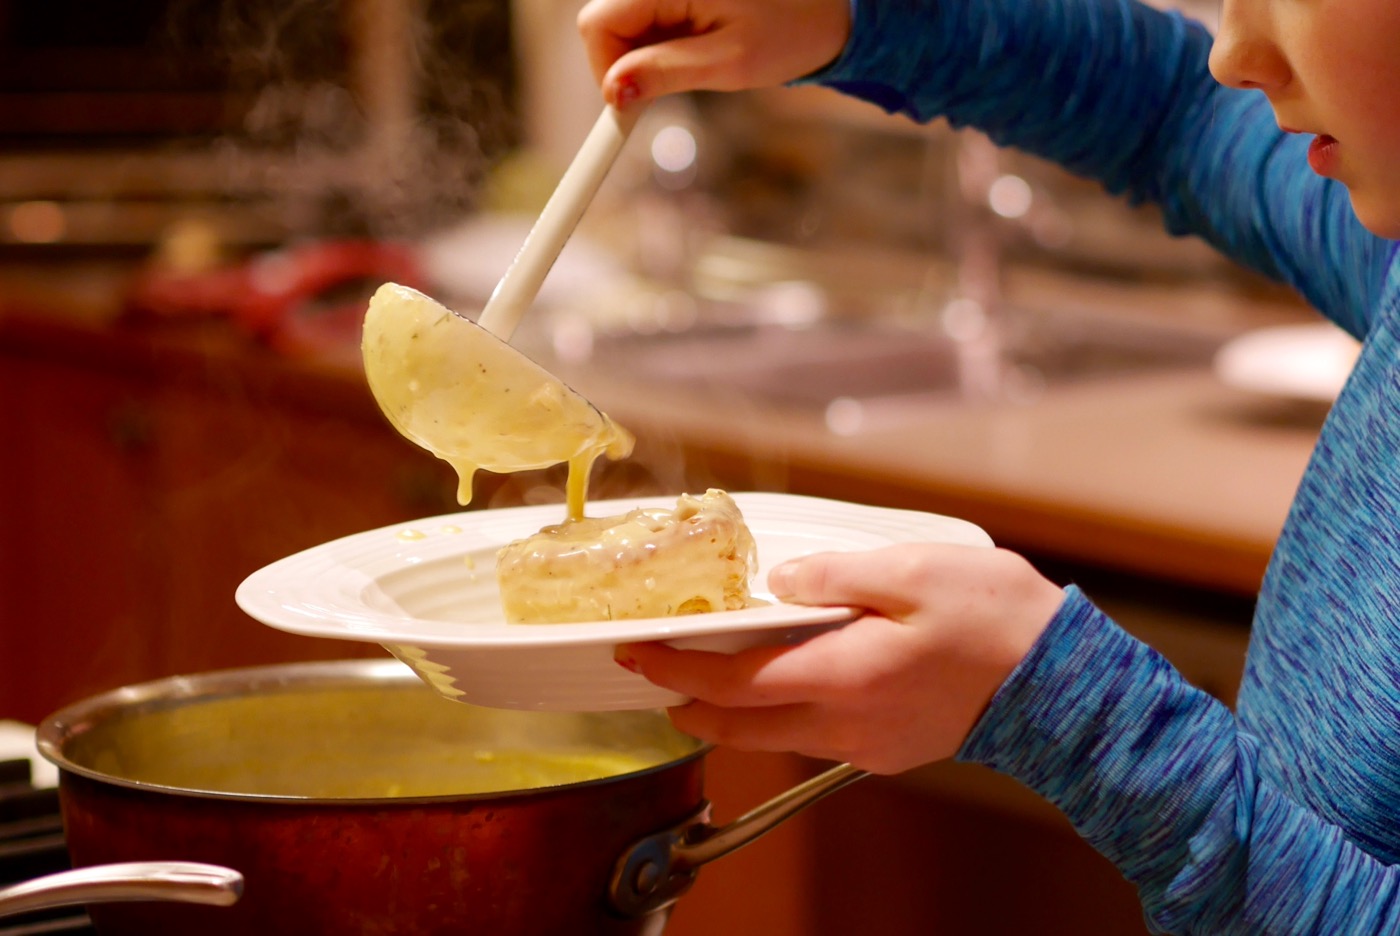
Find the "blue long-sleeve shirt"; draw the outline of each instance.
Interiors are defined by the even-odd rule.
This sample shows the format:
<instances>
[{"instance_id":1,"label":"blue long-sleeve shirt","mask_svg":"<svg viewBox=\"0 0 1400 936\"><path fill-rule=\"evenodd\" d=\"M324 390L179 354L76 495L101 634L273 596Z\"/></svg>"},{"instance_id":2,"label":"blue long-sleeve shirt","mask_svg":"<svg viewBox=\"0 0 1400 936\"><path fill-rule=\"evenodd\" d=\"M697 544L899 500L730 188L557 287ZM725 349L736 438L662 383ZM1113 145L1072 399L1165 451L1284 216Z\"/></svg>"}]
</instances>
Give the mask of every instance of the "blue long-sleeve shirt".
<instances>
[{"instance_id":1,"label":"blue long-sleeve shirt","mask_svg":"<svg viewBox=\"0 0 1400 936\"><path fill-rule=\"evenodd\" d=\"M1222 88L1208 75L1209 34L1181 17L1122 0L860 0L850 41L838 60L811 79L921 120L942 116L1100 180L1109 191L1160 204L1171 232L1198 234L1238 261L1297 288L1318 310L1364 342L1356 368L1328 417L1263 581L1236 713L1189 685L1159 655L1121 630L1074 588L1044 634L994 698L958 756L1013 775L1055 803L1089 841L1138 886L1150 925L1163 932L1366 934L1400 932L1400 668L1400 266L1395 243L1369 234L1354 217L1345 188L1308 170L1305 139L1280 133L1263 94Z\"/></svg>"}]
</instances>

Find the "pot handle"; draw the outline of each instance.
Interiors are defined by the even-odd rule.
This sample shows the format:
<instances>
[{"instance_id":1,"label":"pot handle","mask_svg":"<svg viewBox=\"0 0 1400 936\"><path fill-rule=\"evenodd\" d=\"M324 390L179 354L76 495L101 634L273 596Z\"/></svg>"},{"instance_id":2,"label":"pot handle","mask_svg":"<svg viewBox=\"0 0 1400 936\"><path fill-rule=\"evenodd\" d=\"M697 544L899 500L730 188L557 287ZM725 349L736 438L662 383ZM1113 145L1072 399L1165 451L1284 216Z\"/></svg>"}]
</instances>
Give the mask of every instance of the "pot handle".
<instances>
[{"instance_id":1,"label":"pot handle","mask_svg":"<svg viewBox=\"0 0 1400 936\"><path fill-rule=\"evenodd\" d=\"M865 771L843 763L781 794L718 829L709 823L710 805L707 801L691 816L677 825L636 842L617 861L610 884L610 898L615 909L627 916L640 916L669 906L685 893L693 883L700 867L752 842L798 812L828 795L868 775Z\"/></svg>"},{"instance_id":2,"label":"pot handle","mask_svg":"<svg viewBox=\"0 0 1400 936\"><path fill-rule=\"evenodd\" d=\"M139 901L172 901L220 906L231 906L242 896L243 875L222 866L182 861L149 861L96 865L51 874L0 889L0 917L9 915L80 904Z\"/></svg>"}]
</instances>

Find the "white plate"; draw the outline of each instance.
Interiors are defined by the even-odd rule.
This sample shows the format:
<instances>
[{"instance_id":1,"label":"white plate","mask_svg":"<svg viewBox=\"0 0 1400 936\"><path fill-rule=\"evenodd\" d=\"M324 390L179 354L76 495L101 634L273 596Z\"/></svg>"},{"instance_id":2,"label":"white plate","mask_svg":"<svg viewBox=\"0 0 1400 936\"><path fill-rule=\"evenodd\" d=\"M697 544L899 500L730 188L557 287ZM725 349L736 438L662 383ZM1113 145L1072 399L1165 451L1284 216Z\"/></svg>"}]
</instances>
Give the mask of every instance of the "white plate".
<instances>
[{"instance_id":1,"label":"white plate","mask_svg":"<svg viewBox=\"0 0 1400 936\"><path fill-rule=\"evenodd\" d=\"M1336 326L1328 323L1271 327L1245 333L1224 345L1215 356L1215 369L1218 377L1228 385L1253 392L1299 400L1329 403L1335 399L1354 366L1360 347L1356 340Z\"/></svg>"},{"instance_id":2,"label":"white plate","mask_svg":"<svg viewBox=\"0 0 1400 936\"><path fill-rule=\"evenodd\" d=\"M616 644L660 639L679 646L730 652L758 644L796 641L853 619L852 609L782 604L764 591L768 570L787 559L815 552L866 550L902 542L927 541L990 546L990 538L976 525L949 517L793 495L740 492L734 496L755 539L759 558L753 597L769 603L741 610L663 618L542 625L509 624L503 618L495 575L495 553L502 546L562 519L563 505L481 510L440 516L348 536L279 560L248 577L235 592L238 605L255 619L281 630L308 636L380 643L441 693L464 702L501 708L598 711L664 707L686 700L619 667L612 658ZM588 503L589 516L610 516L638 507L674 507L674 496Z\"/></svg>"}]
</instances>

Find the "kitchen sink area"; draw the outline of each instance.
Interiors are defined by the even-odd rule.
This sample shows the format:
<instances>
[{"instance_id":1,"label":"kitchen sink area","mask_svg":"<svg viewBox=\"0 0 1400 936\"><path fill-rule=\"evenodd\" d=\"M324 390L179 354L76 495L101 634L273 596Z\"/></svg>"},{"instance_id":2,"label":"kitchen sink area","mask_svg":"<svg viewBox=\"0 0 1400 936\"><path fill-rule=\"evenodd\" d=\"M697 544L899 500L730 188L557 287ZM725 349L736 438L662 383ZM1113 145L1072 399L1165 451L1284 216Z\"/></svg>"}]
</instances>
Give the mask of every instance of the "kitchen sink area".
<instances>
[{"instance_id":1,"label":"kitchen sink area","mask_svg":"<svg viewBox=\"0 0 1400 936\"><path fill-rule=\"evenodd\" d=\"M770 278L718 284L703 279L687 288L630 294L631 311L606 318L586 309L554 318L543 327L547 359L567 377L602 374L693 393L718 405L756 406L823 421L831 434L850 435L915 419L932 404L1032 404L1056 390L1173 372L1207 372L1221 346L1247 324L1216 315L1193 315L1178 294L1167 299L1135 286L1076 292L1076 285L1057 278L1037 277L1011 285L1008 300L991 308L948 290L946 272L925 273L925 282L887 255L880 270L844 270L840 279L782 279L785 275L812 273L820 259L787 250L778 264L770 254L754 260ZM717 249L756 254L754 247L730 244Z\"/></svg>"},{"instance_id":2,"label":"kitchen sink area","mask_svg":"<svg viewBox=\"0 0 1400 936\"><path fill-rule=\"evenodd\" d=\"M1167 369L1208 367L1220 339L1184 329L1135 323L1078 322L1005 310L1000 336L985 335L959 340L933 324L921 326L896 321L829 319L798 325L765 323L695 327L677 332L612 334L594 338L589 364L611 371L625 370L645 381L664 381L723 396L739 396L784 407L826 409L838 402L980 394L988 370L1007 396L1027 398L1047 386Z\"/></svg>"}]
</instances>

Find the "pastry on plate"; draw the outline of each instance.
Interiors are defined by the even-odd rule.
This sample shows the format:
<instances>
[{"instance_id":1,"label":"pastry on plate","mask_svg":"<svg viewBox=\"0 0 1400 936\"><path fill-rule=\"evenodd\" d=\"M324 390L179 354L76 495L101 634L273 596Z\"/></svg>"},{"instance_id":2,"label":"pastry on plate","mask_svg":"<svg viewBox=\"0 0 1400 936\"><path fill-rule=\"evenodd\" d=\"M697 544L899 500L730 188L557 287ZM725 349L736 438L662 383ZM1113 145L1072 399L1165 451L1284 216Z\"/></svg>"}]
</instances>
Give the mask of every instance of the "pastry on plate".
<instances>
[{"instance_id":1,"label":"pastry on plate","mask_svg":"<svg viewBox=\"0 0 1400 936\"><path fill-rule=\"evenodd\" d=\"M682 494L673 508L637 508L622 515L566 521L509 544L498 552L497 575L505 617L514 623L557 623L661 617L745 608L750 600L750 583L757 563L755 542L734 500L724 491L712 489L700 496Z\"/></svg>"}]
</instances>

